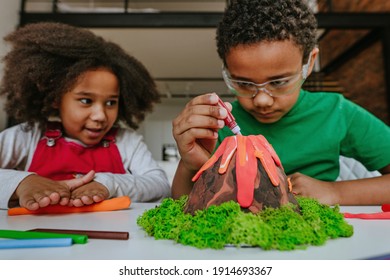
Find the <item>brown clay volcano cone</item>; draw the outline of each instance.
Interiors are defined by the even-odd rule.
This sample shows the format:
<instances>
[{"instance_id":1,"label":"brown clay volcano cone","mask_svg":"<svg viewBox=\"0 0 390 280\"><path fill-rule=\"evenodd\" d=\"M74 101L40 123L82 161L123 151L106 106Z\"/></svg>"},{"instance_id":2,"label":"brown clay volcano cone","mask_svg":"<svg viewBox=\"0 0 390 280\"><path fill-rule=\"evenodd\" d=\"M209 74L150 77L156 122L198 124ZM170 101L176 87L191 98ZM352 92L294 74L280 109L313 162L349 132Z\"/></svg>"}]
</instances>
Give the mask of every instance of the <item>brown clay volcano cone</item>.
<instances>
[{"instance_id":1,"label":"brown clay volcano cone","mask_svg":"<svg viewBox=\"0 0 390 280\"><path fill-rule=\"evenodd\" d=\"M242 209L256 213L267 207L277 208L288 203L298 204L290 190L289 183L278 158L276 154L264 137L254 136L250 137L256 137L254 147L253 149L247 148L254 143L248 139L239 138L236 142L237 146L232 148L233 142L230 138L230 144L224 141L211 159L195 177L196 181L190 194L186 205L184 211L188 213L194 214L196 210L204 209L212 205L219 205L224 202L231 201L236 201L241 205ZM230 159L226 158L226 154L230 154ZM248 160L242 164L242 158ZM241 172L245 175L237 175L237 172ZM265 144L260 146L258 140ZM224 166L222 172L220 166ZM235 137L246 137L244 136L232 136ZM245 142L245 149L242 147ZM238 179L241 180L238 184ZM260 150L261 152L254 152Z\"/></svg>"}]
</instances>

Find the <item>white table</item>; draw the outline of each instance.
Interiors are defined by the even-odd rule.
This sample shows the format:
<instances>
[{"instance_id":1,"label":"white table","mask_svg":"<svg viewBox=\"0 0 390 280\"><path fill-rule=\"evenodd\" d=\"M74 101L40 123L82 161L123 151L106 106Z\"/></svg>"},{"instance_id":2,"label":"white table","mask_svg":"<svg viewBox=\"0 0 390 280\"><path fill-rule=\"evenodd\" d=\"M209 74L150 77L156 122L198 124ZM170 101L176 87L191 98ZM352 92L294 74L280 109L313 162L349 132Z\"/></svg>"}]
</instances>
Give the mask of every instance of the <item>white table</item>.
<instances>
[{"instance_id":1,"label":"white table","mask_svg":"<svg viewBox=\"0 0 390 280\"><path fill-rule=\"evenodd\" d=\"M301 260L346 260L364 259L390 253L390 220L371 220L347 219L354 228L354 233L352 237L329 240L322 246L311 246L303 250L285 251L265 251L259 248L241 248L229 247L222 250L206 249L198 249L194 247L181 245L171 240L156 240L152 237L147 236L145 232L136 223L136 219L146 210L157 205L152 203L132 203L130 209L120 211L36 216L32 215L8 216L6 210L0 210L0 229L25 230L36 228L51 228L118 231L128 231L130 235L130 240L107 240L89 239L87 244L83 245L76 244L70 247L29 249L14 249L0 250L0 259L5 260L97 260L150 260L154 259L167 260L202 260L206 259L231 260L237 259L248 260L262 259L273 260L286 260L290 259ZM381 212L380 207L341 207L341 212L362 213Z\"/></svg>"}]
</instances>

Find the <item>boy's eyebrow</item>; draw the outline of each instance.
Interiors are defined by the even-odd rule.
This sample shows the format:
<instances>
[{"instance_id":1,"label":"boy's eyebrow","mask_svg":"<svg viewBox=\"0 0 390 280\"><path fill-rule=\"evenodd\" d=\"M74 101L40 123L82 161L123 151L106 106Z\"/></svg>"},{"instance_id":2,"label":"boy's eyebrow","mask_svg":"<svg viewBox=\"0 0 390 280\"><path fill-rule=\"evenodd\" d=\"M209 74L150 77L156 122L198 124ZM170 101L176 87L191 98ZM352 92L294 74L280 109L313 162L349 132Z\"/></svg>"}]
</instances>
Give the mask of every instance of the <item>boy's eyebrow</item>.
<instances>
[{"instance_id":1,"label":"boy's eyebrow","mask_svg":"<svg viewBox=\"0 0 390 280\"><path fill-rule=\"evenodd\" d=\"M287 73L285 73L272 76L266 78L265 81L269 81L281 79L292 76L299 73L293 72L294 73L289 72ZM245 77L236 76L232 74L230 74L233 79L247 81L253 82L253 80L249 78Z\"/></svg>"}]
</instances>

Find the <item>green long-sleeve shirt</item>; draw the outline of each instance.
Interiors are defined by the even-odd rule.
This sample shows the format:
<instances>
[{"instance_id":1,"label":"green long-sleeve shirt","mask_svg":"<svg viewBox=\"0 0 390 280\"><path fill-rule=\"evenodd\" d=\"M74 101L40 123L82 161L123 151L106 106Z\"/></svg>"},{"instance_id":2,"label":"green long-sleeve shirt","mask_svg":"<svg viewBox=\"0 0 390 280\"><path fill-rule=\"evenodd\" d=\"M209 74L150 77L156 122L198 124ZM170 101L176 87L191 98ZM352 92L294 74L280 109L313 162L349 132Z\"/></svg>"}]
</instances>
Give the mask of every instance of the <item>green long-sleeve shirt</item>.
<instances>
[{"instance_id":1,"label":"green long-sleeve shirt","mask_svg":"<svg viewBox=\"0 0 390 280\"><path fill-rule=\"evenodd\" d=\"M233 108L232 112L241 129L242 135L254 135L263 134L275 149L283 164L286 174L299 172L318 179L328 181L333 181L339 176L339 155L354 158L362 163L369 170L377 170L390 164L390 127L361 107L351 102L338 93L312 92L301 90L300 97L292 109L281 119L275 123L269 124L260 123L242 108L238 101L232 102ZM234 134L226 127L219 131L219 143L227 136Z\"/></svg>"}]
</instances>

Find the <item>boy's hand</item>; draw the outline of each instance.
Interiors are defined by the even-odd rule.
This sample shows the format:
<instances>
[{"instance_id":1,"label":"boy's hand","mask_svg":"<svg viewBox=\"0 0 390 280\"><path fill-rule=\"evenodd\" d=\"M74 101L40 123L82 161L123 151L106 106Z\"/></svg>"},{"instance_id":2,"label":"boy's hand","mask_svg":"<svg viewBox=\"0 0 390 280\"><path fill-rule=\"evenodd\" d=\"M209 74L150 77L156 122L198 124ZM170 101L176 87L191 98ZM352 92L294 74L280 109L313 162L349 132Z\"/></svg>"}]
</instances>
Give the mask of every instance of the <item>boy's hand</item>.
<instances>
[{"instance_id":1,"label":"boy's hand","mask_svg":"<svg viewBox=\"0 0 390 280\"><path fill-rule=\"evenodd\" d=\"M321 181L305 175L297 172L287 177L291 179L292 187L292 192L296 195L317 199L320 203L329 205L333 205L339 202L337 188L335 188L333 182L329 182Z\"/></svg>"},{"instance_id":2,"label":"boy's hand","mask_svg":"<svg viewBox=\"0 0 390 280\"><path fill-rule=\"evenodd\" d=\"M225 125L223 120L227 115L226 109L222 108L217 105L218 101L218 96L215 94L205 94L194 98L186 105L184 109L172 122L173 129L173 136L177 144L182 161L188 170L197 171L209 158L215 147L218 136L217 131Z\"/></svg>"}]
</instances>

